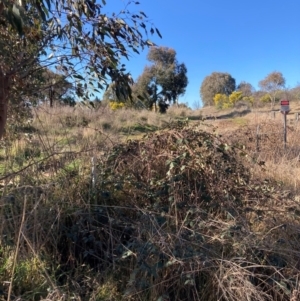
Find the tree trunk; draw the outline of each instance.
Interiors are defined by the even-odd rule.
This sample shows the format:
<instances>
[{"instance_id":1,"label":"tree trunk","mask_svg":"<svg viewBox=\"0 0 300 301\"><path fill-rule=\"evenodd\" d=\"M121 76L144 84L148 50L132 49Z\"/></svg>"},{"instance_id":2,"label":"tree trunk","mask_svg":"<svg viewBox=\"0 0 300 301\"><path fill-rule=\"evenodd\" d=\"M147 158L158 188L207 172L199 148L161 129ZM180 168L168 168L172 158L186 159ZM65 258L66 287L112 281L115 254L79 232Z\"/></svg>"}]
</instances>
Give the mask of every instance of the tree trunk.
<instances>
[{"instance_id":1,"label":"tree trunk","mask_svg":"<svg viewBox=\"0 0 300 301\"><path fill-rule=\"evenodd\" d=\"M53 101L54 93L53 86L51 86L49 91L50 105L51 109L53 106Z\"/></svg>"},{"instance_id":2,"label":"tree trunk","mask_svg":"<svg viewBox=\"0 0 300 301\"><path fill-rule=\"evenodd\" d=\"M3 73L3 72L0 68L0 139L2 138L5 132L6 121L7 119L8 99L9 89L10 76L7 75Z\"/></svg>"}]
</instances>

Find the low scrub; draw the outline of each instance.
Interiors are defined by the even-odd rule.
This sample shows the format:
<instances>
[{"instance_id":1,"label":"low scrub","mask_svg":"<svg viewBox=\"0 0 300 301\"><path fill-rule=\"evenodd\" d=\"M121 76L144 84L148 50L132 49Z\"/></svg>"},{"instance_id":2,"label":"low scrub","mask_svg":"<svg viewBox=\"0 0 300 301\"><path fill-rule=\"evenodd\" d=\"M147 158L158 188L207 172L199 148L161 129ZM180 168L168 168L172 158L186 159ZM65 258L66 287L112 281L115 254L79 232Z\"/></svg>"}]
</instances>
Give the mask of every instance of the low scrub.
<instances>
[{"instance_id":1,"label":"low scrub","mask_svg":"<svg viewBox=\"0 0 300 301\"><path fill-rule=\"evenodd\" d=\"M18 177L23 177L22 184L17 187L4 186L0 210L1 219L0 262L2 292L7 295L11 286L11 294L24 300L214 300L277 300L299 300L298 296L300 212L299 204L289 199L278 196L279 184L267 180L259 182L242 162L247 154L242 149L231 146L214 133L209 133L197 127L189 127L182 123L172 123L171 128L148 134L138 141L132 140L115 146L104 154L94 157L93 163L82 157L64 164L64 172L54 171L49 178L36 177L36 183L27 182L29 170L18 173Z\"/></svg>"}]
</instances>

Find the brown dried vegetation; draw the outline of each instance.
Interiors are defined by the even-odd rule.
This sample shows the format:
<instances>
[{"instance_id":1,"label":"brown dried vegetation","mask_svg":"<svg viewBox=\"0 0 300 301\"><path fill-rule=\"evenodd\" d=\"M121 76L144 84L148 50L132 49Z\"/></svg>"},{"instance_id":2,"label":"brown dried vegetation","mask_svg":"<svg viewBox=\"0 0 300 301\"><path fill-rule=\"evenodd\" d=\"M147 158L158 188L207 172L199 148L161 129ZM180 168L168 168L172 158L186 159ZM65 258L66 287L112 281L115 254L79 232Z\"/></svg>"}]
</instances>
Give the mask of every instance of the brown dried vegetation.
<instances>
[{"instance_id":1,"label":"brown dried vegetation","mask_svg":"<svg viewBox=\"0 0 300 301\"><path fill-rule=\"evenodd\" d=\"M65 156L46 178L42 170L28 168L18 173L14 182L3 187L0 211L1 217L1 257L0 261L2 289L5 295L7 291L6 281L13 280L13 295L25 300L209 300L291 301L299 298L298 276L300 271L299 237L300 233L300 205L293 197L281 194L282 184L274 179L257 177L254 168L264 174L265 167L245 159L250 158L252 142L244 148L241 143L249 138L240 130L233 135L239 143L230 143L228 138L220 137L212 127L208 132L203 123L192 126L176 122L168 122L168 128L154 133L149 133L139 140L129 140L124 143L112 143L113 147L105 152L91 153L89 148L73 158ZM19 253L14 274L11 268L16 249ZM91 176L90 158L93 154L96 163ZM240 132L243 139L237 139Z\"/></svg>"}]
</instances>

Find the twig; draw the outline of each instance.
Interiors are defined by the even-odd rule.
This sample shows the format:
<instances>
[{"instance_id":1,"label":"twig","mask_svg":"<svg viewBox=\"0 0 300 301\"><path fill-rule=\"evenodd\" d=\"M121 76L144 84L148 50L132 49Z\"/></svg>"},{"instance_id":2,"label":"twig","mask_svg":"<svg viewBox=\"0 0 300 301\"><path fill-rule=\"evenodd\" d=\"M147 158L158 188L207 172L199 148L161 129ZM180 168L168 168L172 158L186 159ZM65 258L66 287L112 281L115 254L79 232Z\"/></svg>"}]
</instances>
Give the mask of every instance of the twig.
<instances>
[{"instance_id":1,"label":"twig","mask_svg":"<svg viewBox=\"0 0 300 301\"><path fill-rule=\"evenodd\" d=\"M14 274L17 260L19 249L20 239L22 231L23 225L24 225L26 208L27 200L26 196L25 194L23 209L22 218L20 228L19 230L17 242L16 249L13 262L12 272L11 279L9 287L7 301L10 301L12 290Z\"/></svg>"}]
</instances>

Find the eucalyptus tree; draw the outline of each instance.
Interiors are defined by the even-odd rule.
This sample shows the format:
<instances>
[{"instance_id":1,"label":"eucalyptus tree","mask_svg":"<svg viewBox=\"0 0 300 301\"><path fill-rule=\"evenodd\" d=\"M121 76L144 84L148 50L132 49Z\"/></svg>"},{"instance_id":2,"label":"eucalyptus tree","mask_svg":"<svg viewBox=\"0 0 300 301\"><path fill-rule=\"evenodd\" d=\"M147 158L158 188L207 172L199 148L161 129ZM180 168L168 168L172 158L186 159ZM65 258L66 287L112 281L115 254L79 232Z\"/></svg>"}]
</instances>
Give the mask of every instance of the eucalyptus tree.
<instances>
[{"instance_id":1,"label":"eucalyptus tree","mask_svg":"<svg viewBox=\"0 0 300 301\"><path fill-rule=\"evenodd\" d=\"M176 52L174 49L166 47L151 47L147 57L152 64L146 67L134 86L135 95L143 96L141 98L147 99L150 106L155 105L161 98L166 99L174 103L178 103L178 97L184 94L188 83L187 73L187 69L184 63L179 63L176 57Z\"/></svg>"},{"instance_id":2,"label":"eucalyptus tree","mask_svg":"<svg viewBox=\"0 0 300 301\"><path fill-rule=\"evenodd\" d=\"M117 95L116 90L116 85L113 81L107 88L103 95L102 100L107 103L108 102L112 101L115 102L121 102L125 103L130 101L130 100L127 95Z\"/></svg>"},{"instance_id":3,"label":"eucalyptus tree","mask_svg":"<svg viewBox=\"0 0 300 301\"><path fill-rule=\"evenodd\" d=\"M33 8L27 8L26 20L22 24L17 22L19 20L15 17L17 6L13 6L9 7L5 0L0 5L0 95L0 138L3 134L4 128L6 121L8 110L10 114L15 120L19 120L26 116L27 110L23 110L23 103L29 99L32 100L38 95L37 87L41 76L41 70L37 59L40 47L42 47L42 41L40 37L39 23L34 22L38 16ZM26 39L23 33L26 32ZM8 99L10 103L8 108Z\"/></svg>"},{"instance_id":4,"label":"eucalyptus tree","mask_svg":"<svg viewBox=\"0 0 300 301\"><path fill-rule=\"evenodd\" d=\"M254 87L249 83L245 81L242 81L238 84L237 89L237 90L243 93L243 96L249 97L252 96L252 95L255 91Z\"/></svg>"},{"instance_id":5,"label":"eucalyptus tree","mask_svg":"<svg viewBox=\"0 0 300 301\"><path fill-rule=\"evenodd\" d=\"M165 76L162 76L158 78L158 83L162 88L162 89L167 96L173 103L178 105L178 98L179 96L184 94L186 90L188 83L187 73L187 69L184 63L179 64L178 62L174 62L176 63L171 67L165 70Z\"/></svg>"},{"instance_id":6,"label":"eucalyptus tree","mask_svg":"<svg viewBox=\"0 0 300 301\"><path fill-rule=\"evenodd\" d=\"M39 1L27 0L20 1L2 0L0 4L0 39L1 43L0 64L0 137L3 136L9 102L12 91L17 91L20 83L25 81L34 90L40 89L37 73L47 68L62 76L74 85L75 92L83 99L89 99L92 95L91 91L98 92L106 87L111 81L115 83L117 95L127 95L131 98L131 90L132 78L125 65L120 63L123 58L129 59L132 52L139 52L142 48L155 45L149 40L148 32L161 36L159 30L150 23L146 14L142 11L135 13L130 12L131 7L140 4L134 1L129 1L119 13L108 14L105 10L106 1L99 2L94 0L43 0ZM43 90L49 89L57 83L48 83L42 86ZM36 80L30 82L30 78Z\"/></svg>"},{"instance_id":7,"label":"eucalyptus tree","mask_svg":"<svg viewBox=\"0 0 300 301\"><path fill-rule=\"evenodd\" d=\"M267 92L270 97L271 104L271 108L273 109L275 105L276 99L277 94L285 87L285 79L282 74L281 72L275 71L267 75L264 79L259 82L259 86L263 91Z\"/></svg>"},{"instance_id":8,"label":"eucalyptus tree","mask_svg":"<svg viewBox=\"0 0 300 301\"><path fill-rule=\"evenodd\" d=\"M217 94L225 94L223 95L229 96L236 88L236 83L234 78L228 73L217 72L213 72L213 73L206 77L204 79L201 85L200 90L200 96L202 100L204 106L213 105L214 103L214 96Z\"/></svg>"},{"instance_id":9,"label":"eucalyptus tree","mask_svg":"<svg viewBox=\"0 0 300 301\"><path fill-rule=\"evenodd\" d=\"M132 87L132 92L134 103L137 107L139 107L151 109L156 103L157 99L157 89L154 89L155 85L154 84L154 80L151 67L147 66L144 67L143 73L139 76L135 82Z\"/></svg>"}]
</instances>

